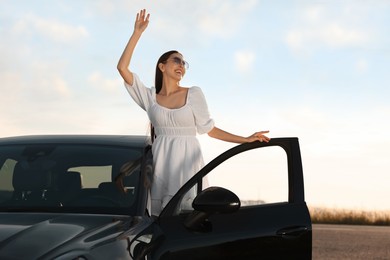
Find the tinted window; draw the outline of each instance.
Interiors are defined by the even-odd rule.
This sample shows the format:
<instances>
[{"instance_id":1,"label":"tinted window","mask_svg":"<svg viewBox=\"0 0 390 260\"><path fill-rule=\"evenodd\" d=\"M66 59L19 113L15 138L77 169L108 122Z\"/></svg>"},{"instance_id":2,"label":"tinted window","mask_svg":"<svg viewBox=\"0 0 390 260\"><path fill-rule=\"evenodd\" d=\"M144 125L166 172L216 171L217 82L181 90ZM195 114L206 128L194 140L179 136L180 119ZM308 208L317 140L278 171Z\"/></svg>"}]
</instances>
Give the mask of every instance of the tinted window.
<instances>
[{"instance_id":1,"label":"tinted window","mask_svg":"<svg viewBox=\"0 0 390 260\"><path fill-rule=\"evenodd\" d=\"M0 204L1 210L32 210L44 208L48 211L75 212L100 213L105 212L131 214L135 208L137 192L139 188L140 166L142 151L136 149L108 146L88 145L51 144L47 145L28 145L0 146Z\"/></svg>"}]
</instances>

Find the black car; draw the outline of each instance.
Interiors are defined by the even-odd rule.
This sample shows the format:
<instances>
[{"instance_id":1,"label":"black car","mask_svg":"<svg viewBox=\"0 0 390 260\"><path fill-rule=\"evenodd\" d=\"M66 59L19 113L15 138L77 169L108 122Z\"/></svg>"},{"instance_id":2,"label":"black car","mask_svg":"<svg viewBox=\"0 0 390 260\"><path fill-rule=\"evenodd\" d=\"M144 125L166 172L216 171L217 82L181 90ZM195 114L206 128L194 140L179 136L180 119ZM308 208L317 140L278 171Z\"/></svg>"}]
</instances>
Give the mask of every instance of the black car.
<instances>
[{"instance_id":1,"label":"black car","mask_svg":"<svg viewBox=\"0 0 390 260\"><path fill-rule=\"evenodd\" d=\"M242 144L232 148L211 161L178 191L159 216L150 216L149 211L149 196L153 173L151 146L146 136L76 135L44 135L0 138L0 259L300 259L311 259L312 241L311 219L305 202L303 174L298 138L274 138L269 143L257 142ZM275 182L266 182L273 178L273 170L280 167L282 173ZM254 189L258 194L257 200L246 199L246 193ZM267 150L264 155L254 157L248 162L251 152ZM188 203L186 193L195 191L197 196ZM235 158L242 158L243 165L228 163ZM280 192L281 196L273 200L265 195ZM272 158L274 153L271 147L279 149L281 157ZM220 167L223 173L217 178L211 177ZM258 170L256 163L266 168ZM267 155L272 157L262 162ZM259 190L257 185L264 185Z\"/></svg>"}]
</instances>

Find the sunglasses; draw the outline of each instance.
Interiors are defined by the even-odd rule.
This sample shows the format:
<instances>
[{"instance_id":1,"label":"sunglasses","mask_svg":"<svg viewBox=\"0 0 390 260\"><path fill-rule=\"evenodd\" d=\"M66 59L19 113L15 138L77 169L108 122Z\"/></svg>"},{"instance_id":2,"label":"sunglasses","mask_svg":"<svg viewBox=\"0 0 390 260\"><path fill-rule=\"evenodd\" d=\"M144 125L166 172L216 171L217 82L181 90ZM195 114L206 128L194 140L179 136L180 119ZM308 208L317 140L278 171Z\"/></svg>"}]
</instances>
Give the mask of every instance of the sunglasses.
<instances>
[{"instance_id":1,"label":"sunglasses","mask_svg":"<svg viewBox=\"0 0 390 260\"><path fill-rule=\"evenodd\" d=\"M176 57L172 57L174 58L168 58L171 60L176 64L178 65L182 65L185 69L189 69L189 63L184 60L180 59L182 58Z\"/></svg>"}]
</instances>

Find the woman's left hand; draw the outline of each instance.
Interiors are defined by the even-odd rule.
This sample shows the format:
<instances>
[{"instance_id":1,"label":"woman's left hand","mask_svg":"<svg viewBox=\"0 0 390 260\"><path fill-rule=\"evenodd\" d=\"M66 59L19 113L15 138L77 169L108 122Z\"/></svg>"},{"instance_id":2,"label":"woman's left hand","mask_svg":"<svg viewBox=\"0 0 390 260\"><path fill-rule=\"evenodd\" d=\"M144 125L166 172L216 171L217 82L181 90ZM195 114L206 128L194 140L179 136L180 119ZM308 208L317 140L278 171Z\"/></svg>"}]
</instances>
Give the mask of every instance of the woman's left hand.
<instances>
[{"instance_id":1,"label":"woman's left hand","mask_svg":"<svg viewBox=\"0 0 390 260\"><path fill-rule=\"evenodd\" d=\"M270 138L264 135L265 134L269 133L269 131L259 131L261 132L257 132L246 138L248 142L260 141L261 142L269 142Z\"/></svg>"}]
</instances>

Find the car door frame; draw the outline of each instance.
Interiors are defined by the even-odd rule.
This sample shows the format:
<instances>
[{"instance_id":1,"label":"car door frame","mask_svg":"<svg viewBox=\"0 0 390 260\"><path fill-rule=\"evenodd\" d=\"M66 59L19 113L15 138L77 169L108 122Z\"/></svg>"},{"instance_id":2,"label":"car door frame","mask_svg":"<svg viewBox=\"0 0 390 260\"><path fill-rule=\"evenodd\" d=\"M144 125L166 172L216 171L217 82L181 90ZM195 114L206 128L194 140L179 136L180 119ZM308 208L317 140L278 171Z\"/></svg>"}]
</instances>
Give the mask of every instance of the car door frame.
<instances>
[{"instance_id":1,"label":"car door frame","mask_svg":"<svg viewBox=\"0 0 390 260\"><path fill-rule=\"evenodd\" d=\"M218 243L223 244L224 250L248 248L248 244L245 236L260 236L255 242L263 252L256 252L257 256L264 256L271 259L276 259L287 256L291 259L311 259L312 237L312 231L310 215L305 202L303 173L300 149L298 138L292 137L290 138L275 138L268 142L255 142L242 144L234 147L221 154L209 163L196 174L185 184L180 189L163 210L155 223L155 229L159 229L159 234L164 237L152 252L152 259L162 259L166 257L172 259L186 257L202 259L200 252L216 253L220 248ZM194 185L198 185L198 194L202 189L202 178L204 177L220 164L237 154L250 150L270 146L278 146L284 149L287 157L288 185L288 201L284 202L240 208L238 212L224 215L220 214L210 216L210 221L214 226L215 232L225 232L223 226L219 225L220 222L236 223L242 225L244 231L239 232L240 227L231 225L226 229L233 234L231 238L222 239L216 234L210 235L206 233L190 231L184 227L183 222L188 215L177 215L177 210L183 197ZM250 226L246 226L245 222L250 222L254 225L253 234ZM182 252L175 254L175 250ZM292 213L289 217L283 216ZM257 223L252 217L258 219ZM274 243L273 247L270 243ZM226 255L222 258L226 259Z\"/></svg>"}]
</instances>

